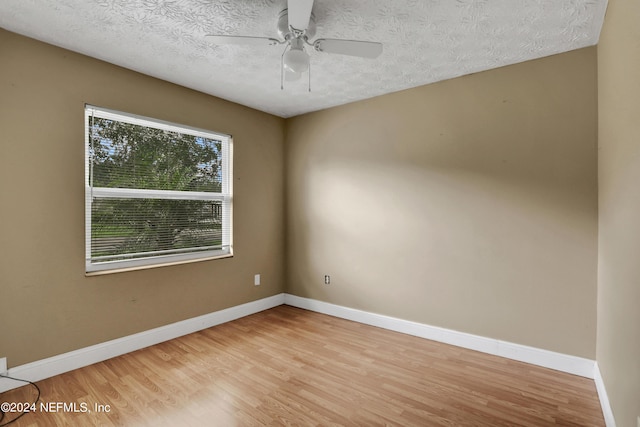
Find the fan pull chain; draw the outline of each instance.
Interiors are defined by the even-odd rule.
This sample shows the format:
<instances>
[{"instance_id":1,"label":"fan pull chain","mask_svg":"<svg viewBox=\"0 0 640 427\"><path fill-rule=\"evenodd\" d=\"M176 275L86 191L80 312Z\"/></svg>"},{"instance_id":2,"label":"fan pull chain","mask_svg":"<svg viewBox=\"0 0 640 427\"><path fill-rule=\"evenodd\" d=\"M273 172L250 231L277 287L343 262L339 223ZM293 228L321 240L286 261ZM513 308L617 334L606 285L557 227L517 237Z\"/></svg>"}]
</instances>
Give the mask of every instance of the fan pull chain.
<instances>
[{"instance_id":1,"label":"fan pull chain","mask_svg":"<svg viewBox=\"0 0 640 427\"><path fill-rule=\"evenodd\" d=\"M284 88L284 56L287 50L287 48L286 46L281 56L281 90L285 89Z\"/></svg>"}]
</instances>

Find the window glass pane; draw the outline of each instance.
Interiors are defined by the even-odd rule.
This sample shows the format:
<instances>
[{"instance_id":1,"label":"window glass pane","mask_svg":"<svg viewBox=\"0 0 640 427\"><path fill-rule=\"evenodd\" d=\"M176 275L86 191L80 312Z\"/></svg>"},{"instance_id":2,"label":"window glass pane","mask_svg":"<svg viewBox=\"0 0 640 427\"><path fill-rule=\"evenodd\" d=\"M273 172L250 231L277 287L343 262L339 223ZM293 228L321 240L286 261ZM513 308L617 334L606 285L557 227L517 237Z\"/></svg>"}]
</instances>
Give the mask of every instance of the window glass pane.
<instances>
[{"instance_id":1,"label":"window glass pane","mask_svg":"<svg viewBox=\"0 0 640 427\"><path fill-rule=\"evenodd\" d=\"M218 140L108 119L90 116L88 125L90 133L90 155L93 160L90 185L96 187L186 191L205 191L218 193L222 191L222 142Z\"/></svg>"},{"instance_id":2,"label":"window glass pane","mask_svg":"<svg viewBox=\"0 0 640 427\"><path fill-rule=\"evenodd\" d=\"M95 261L109 261L217 249L222 248L222 201L150 199L106 198L96 200L92 203L91 242L91 259Z\"/></svg>"},{"instance_id":3,"label":"window glass pane","mask_svg":"<svg viewBox=\"0 0 640 427\"><path fill-rule=\"evenodd\" d=\"M231 214L232 210L231 177L231 137L206 130L90 106L85 107L86 130L85 139L86 272L94 272L145 267L232 255Z\"/></svg>"}]
</instances>

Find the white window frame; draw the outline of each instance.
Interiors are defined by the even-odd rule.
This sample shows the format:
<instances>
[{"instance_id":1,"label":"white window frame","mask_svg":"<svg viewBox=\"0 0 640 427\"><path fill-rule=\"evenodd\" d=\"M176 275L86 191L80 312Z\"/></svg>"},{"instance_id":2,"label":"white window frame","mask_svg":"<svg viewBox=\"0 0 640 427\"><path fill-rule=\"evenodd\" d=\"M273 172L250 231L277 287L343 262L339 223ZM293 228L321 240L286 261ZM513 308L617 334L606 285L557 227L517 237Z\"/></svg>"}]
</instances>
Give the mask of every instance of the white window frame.
<instances>
[{"instance_id":1,"label":"white window frame","mask_svg":"<svg viewBox=\"0 0 640 427\"><path fill-rule=\"evenodd\" d=\"M233 256L232 191L232 159L233 143L231 136L193 127L94 106L86 104L84 117L85 123L85 266L86 274L95 274L140 269ZM89 119L93 116L148 127L222 141L222 189L221 193L209 192L157 190L95 187L91 186L90 132ZM163 254L154 256L151 252L147 257L127 260L95 261L91 257L92 201L96 198L115 198L149 198L183 200L221 201L223 222L222 227L222 249L192 251L180 254Z\"/></svg>"}]
</instances>

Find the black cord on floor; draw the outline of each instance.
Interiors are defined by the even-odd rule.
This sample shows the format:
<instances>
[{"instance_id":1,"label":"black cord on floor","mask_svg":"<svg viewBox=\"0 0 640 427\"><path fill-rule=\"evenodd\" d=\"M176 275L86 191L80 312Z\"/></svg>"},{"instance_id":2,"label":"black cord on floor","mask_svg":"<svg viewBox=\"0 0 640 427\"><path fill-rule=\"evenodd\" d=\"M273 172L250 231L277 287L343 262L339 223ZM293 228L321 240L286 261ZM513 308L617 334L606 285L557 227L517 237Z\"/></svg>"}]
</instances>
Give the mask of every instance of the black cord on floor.
<instances>
[{"instance_id":1,"label":"black cord on floor","mask_svg":"<svg viewBox=\"0 0 640 427\"><path fill-rule=\"evenodd\" d=\"M0 378L5 378L26 383L30 384L35 388L37 392L37 396L35 402L32 404L36 406L40 399L41 392L37 384L28 380L21 379L2 375ZM0 427L8 426L16 421L22 417L30 411L25 411L15 418L7 422L0 424ZM4 420L6 414L0 407L0 423Z\"/></svg>"}]
</instances>

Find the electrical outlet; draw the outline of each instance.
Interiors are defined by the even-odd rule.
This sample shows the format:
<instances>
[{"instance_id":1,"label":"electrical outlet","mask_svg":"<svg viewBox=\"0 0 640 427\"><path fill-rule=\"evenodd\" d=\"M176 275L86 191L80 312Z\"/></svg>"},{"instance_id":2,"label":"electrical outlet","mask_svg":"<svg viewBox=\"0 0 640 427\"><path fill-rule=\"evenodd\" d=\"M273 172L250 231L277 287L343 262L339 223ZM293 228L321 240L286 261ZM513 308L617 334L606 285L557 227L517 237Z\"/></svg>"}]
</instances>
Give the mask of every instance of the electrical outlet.
<instances>
[{"instance_id":1,"label":"electrical outlet","mask_svg":"<svg viewBox=\"0 0 640 427\"><path fill-rule=\"evenodd\" d=\"M7 363L7 359L6 357L2 357L1 359L0 357L0 376L5 376L8 374Z\"/></svg>"},{"instance_id":2,"label":"electrical outlet","mask_svg":"<svg viewBox=\"0 0 640 427\"><path fill-rule=\"evenodd\" d=\"M261 284L260 281L261 279L260 274L256 274L254 277L254 286L259 286Z\"/></svg>"},{"instance_id":3,"label":"electrical outlet","mask_svg":"<svg viewBox=\"0 0 640 427\"><path fill-rule=\"evenodd\" d=\"M324 283L328 285L330 284L330 277L329 275L325 275L324 278Z\"/></svg>"}]
</instances>

